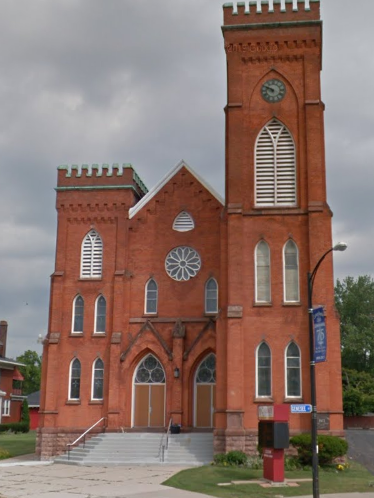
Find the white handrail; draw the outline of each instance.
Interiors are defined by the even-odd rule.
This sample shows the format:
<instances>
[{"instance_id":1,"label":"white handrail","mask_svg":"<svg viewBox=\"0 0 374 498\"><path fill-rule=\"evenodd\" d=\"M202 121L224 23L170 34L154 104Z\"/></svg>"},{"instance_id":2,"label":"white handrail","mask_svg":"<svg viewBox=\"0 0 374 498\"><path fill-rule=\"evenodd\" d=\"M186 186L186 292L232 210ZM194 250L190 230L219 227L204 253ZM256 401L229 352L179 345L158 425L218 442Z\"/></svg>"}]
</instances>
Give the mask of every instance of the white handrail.
<instances>
[{"instance_id":1,"label":"white handrail","mask_svg":"<svg viewBox=\"0 0 374 498\"><path fill-rule=\"evenodd\" d=\"M106 420L106 417L103 417L99 420L88 429L81 435L72 443L67 443L68 451L68 460L70 456L70 451L72 446L73 446L79 441L83 438L84 438L84 444L85 442L85 438L86 434L87 434L101 422L104 420Z\"/></svg>"}]
</instances>

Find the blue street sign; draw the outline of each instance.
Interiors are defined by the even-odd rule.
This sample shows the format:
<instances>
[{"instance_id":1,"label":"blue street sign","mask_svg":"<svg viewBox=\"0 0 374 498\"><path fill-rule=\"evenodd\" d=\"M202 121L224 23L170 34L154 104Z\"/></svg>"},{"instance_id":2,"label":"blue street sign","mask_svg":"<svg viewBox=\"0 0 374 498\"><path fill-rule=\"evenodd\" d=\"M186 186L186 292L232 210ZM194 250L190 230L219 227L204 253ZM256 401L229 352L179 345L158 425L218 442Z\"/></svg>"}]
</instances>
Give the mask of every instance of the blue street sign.
<instances>
[{"instance_id":1,"label":"blue street sign","mask_svg":"<svg viewBox=\"0 0 374 498\"><path fill-rule=\"evenodd\" d=\"M313 309L314 336L314 359L316 363L322 362L326 361L327 343L327 338L324 311L323 306Z\"/></svg>"},{"instance_id":2,"label":"blue street sign","mask_svg":"<svg viewBox=\"0 0 374 498\"><path fill-rule=\"evenodd\" d=\"M291 405L291 413L311 413L312 411L312 406L309 404L293 404L295 405Z\"/></svg>"}]
</instances>

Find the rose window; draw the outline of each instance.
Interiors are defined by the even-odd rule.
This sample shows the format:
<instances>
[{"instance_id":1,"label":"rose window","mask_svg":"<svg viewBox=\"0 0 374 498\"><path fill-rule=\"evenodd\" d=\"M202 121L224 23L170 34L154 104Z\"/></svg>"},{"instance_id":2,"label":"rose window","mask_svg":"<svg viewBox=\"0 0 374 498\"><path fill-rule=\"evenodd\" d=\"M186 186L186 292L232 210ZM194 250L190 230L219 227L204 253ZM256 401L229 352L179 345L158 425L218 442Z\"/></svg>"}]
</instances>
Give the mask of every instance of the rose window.
<instances>
[{"instance_id":1,"label":"rose window","mask_svg":"<svg viewBox=\"0 0 374 498\"><path fill-rule=\"evenodd\" d=\"M148 355L142 362L139 366L136 373L135 379L135 383L165 383L165 374L163 368L161 364L153 355Z\"/></svg>"},{"instance_id":2,"label":"rose window","mask_svg":"<svg viewBox=\"0 0 374 498\"><path fill-rule=\"evenodd\" d=\"M184 246L180 246L171 251L166 258L165 265L166 271L171 278L178 281L187 281L191 278L195 277L201 268L201 260L199 254L192 248Z\"/></svg>"}]
</instances>

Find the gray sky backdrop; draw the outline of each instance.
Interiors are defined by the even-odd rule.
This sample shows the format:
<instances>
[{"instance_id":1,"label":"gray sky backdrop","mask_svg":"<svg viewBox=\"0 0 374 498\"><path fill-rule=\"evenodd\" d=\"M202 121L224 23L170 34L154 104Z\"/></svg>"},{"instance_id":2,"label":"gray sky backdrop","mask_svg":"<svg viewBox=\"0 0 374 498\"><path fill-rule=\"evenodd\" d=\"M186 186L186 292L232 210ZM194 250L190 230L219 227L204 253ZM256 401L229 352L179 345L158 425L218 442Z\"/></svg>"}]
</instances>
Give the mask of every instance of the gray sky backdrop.
<instances>
[{"instance_id":1,"label":"gray sky backdrop","mask_svg":"<svg viewBox=\"0 0 374 498\"><path fill-rule=\"evenodd\" d=\"M224 107L226 97L225 58L221 30L223 1L216 0L0 0L0 258L0 318L9 321L8 356L14 357L29 349L41 350L36 338L47 333L49 297L49 276L53 272L56 228L55 195L56 169L59 164L132 163L147 186L151 187L183 158L223 195L224 165ZM335 241L344 240L350 245L347 252L335 254L335 277L373 273L373 250L370 244L374 239L374 167L374 131L373 94L374 78L373 33L374 3L369 0L322 0L322 15L324 22L323 98L325 103L328 198L334 212L333 229Z\"/></svg>"}]
</instances>

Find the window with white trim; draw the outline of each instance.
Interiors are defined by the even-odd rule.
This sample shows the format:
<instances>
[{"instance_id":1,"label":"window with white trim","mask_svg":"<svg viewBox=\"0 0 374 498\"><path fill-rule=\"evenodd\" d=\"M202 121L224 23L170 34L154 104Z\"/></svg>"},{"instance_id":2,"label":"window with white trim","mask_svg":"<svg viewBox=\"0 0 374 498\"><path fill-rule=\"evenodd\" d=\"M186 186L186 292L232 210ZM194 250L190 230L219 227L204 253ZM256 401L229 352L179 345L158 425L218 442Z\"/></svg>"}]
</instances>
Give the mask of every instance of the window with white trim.
<instances>
[{"instance_id":1,"label":"window with white trim","mask_svg":"<svg viewBox=\"0 0 374 498\"><path fill-rule=\"evenodd\" d=\"M85 237L82 243L81 254L81 278L100 278L102 275L103 244L100 236L95 230L91 230Z\"/></svg>"},{"instance_id":2,"label":"window with white trim","mask_svg":"<svg viewBox=\"0 0 374 498\"><path fill-rule=\"evenodd\" d=\"M10 416L11 400L9 399L3 399L2 408L2 416Z\"/></svg>"},{"instance_id":3,"label":"window with white trim","mask_svg":"<svg viewBox=\"0 0 374 498\"><path fill-rule=\"evenodd\" d=\"M105 333L106 331L106 302L105 297L101 295L97 298L96 302L95 311L95 333Z\"/></svg>"},{"instance_id":4,"label":"window with white trim","mask_svg":"<svg viewBox=\"0 0 374 498\"><path fill-rule=\"evenodd\" d=\"M257 397L270 397L272 388L271 384L271 352L269 346L264 342L260 344L257 350L256 358L257 376L257 380L256 384L257 390Z\"/></svg>"},{"instance_id":5,"label":"window with white trim","mask_svg":"<svg viewBox=\"0 0 374 498\"><path fill-rule=\"evenodd\" d=\"M93 364L92 387L92 400L103 400L104 375L104 364L101 358L97 358Z\"/></svg>"},{"instance_id":6,"label":"window with white trim","mask_svg":"<svg viewBox=\"0 0 374 498\"><path fill-rule=\"evenodd\" d=\"M145 292L145 313L148 314L156 314L157 312L158 300L158 287L157 283L154 279L150 279L147 283L146 285Z\"/></svg>"},{"instance_id":7,"label":"window with white trim","mask_svg":"<svg viewBox=\"0 0 374 498\"><path fill-rule=\"evenodd\" d=\"M300 350L298 346L292 341L288 346L286 350L286 397L297 397L297 398L301 397L301 363Z\"/></svg>"},{"instance_id":8,"label":"window with white trim","mask_svg":"<svg viewBox=\"0 0 374 498\"><path fill-rule=\"evenodd\" d=\"M214 278L210 278L205 285L205 313L218 313L218 286L217 282Z\"/></svg>"},{"instance_id":9,"label":"window with white trim","mask_svg":"<svg viewBox=\"0 0 374 498\"><path fill-rule=\"evenodd\" d=\"M77 295L74 300L73 303L73 310L72 329L72 333L83 333L84 317L84 301L82 297L83 296Z\"/></svg>"},{"instance_id":10,"label":"window with white trim","mask_svg":"<svg viewBox=\"0 0 374 498\"><path fill-rule=\"evenodd\" d=\"M284 302L300 302L299 289L299 259L298 248L296 244L293 240L289 240L284 247L283 255L284 277Z\"/></svg>"},{"instance_id":11,"label":"window with white trim","mask_svg":"<svg viewBox=\"0 0 374 498\"><path fill-rule=\"evenodd\" d=\"M70 371L69 394L69 400L80 400L80 392L81 370L81 365L80 361L75 357L70 364Z\"/></svg>"},{"instance_id":12,"label":"window with white trim","mask_svg":"<svg viewBox=\"0 0 374 498\"><path fill-rule=\"evenodd\" d=\"M262 240L257 244L255 252L255 301L258 303L270 303L271 299L270 269L270 249L267 243Z\"/></svg>"},{"instance_id":13,"label":"window with white trim","mask_svg":"<svg viewBox=\"0 0 374 498\"><path fill-rule=\"evenodd\" d=\"M191 215L187 212L183 211L179 214L178 214L173 223L173 230L181 232L185 232L193 230L195 228L195 224L193 219Z\"/></svg>"},{"instance_id":14,"label":"window with white trim","mask_svg":"<svg viewBox=\"0 0 374 498\"><path fill-rule=\"evenodd\" d=\"M296 180L296 153L295 144L292 135L285 125L276 119L272 119L260 132L257 139L255 149L255 200L256 206L263 207L291 207L296 206L297 201Z\"/></svg>"}]
</instances>

